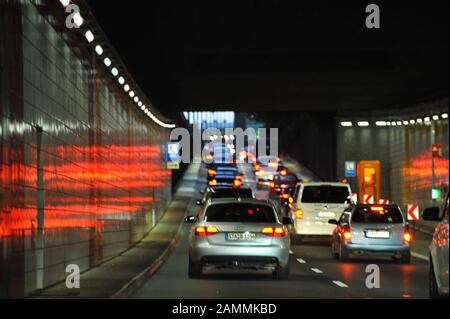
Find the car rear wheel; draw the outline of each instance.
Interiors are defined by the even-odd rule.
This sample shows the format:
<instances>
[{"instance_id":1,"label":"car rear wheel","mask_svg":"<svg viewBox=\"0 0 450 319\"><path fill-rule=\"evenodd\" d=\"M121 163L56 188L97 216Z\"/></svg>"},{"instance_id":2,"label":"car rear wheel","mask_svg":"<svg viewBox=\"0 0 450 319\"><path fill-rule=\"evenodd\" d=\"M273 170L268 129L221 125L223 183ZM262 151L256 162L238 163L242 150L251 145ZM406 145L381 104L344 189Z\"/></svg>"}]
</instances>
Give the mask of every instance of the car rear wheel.
<instances>
[{"instance_id":1,"label":"car rear wheel","mask_svg":"<svg viewBox=\"0 0 450 319\"><path fill-rule=\"evenodd\" d=\"M403 252L401 255L400 262L403 264L410 264L411 262L411 255L410 251L406 252Z\"/></svg>"},{"instance_id":2,"label":"car rear wheel","mask_svg":"<svg viewBox=\"0 0 450 319\"><path fill-rule=\"evenodd\" d=\"M349 252L345 249L341 243L339 246L339 250L338 257L341 262L347 262L349 260L350 256Z\"/></svg>"},{"instance_id":3,"label":"car rear wheel","mask_svg":"<svg viewBox=\"0 0 450 319\"><path fill-rule=\"evenodd\" d=\"M202 266L198 263L192 262L190 258L189 259L189 267L188 272L189 278L200 278L202 275Z\"/></svg>"},{"instance_id":4,"label":"car rear wheel","mask_svg":"<svg viewBox=\"0 0 450 319\"><path fill-rule=\"evenodd\" d=\"M290 264L288 263L287 265L283 267L279 266L274 270L273 274L273 278L279 280L288 280L290 272Z\"/></svg>"},{"instance_id":5,"label":"car rear wheel","mask_svg":"<svg viewBox=\"0 0 450 319\"><path fill-rule=\"evenodd\" d=\"M338 260L339 258L339 254L340 253L336 252L336 245L334 241L332 243L331 250L331 254L333 259Z\"/></svg>"},{"instance_id":6,"label":"car rear wheel","mask_svg":"<svg viewBox=\"0 0 450 319\"><path fill-rule=\"evenodd\" d=\"M429 269L429 295L431 299L439 299L443 297L439 295L438 288L438 287L435 275L434 268L432 263L431 256L430 259L429 264L430 262Z\"/></svg>"}]
</instances>

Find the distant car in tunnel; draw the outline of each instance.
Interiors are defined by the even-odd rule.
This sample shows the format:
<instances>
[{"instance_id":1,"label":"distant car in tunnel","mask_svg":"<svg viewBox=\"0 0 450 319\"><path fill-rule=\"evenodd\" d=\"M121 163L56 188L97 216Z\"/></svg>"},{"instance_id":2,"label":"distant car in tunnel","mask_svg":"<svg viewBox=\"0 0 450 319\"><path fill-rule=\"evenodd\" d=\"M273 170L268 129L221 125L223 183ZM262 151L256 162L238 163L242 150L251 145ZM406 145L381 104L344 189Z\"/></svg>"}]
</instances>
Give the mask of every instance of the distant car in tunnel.
<instances>
[{"instance_id":1,"label":"distant car in tunnel","mask_svg":"<svg viewBox=\"0 0 450 319\"><path fill-rule=\"evenodd\" d=\"M439 222L434 232L432 241L429 247L429 293L431 298L439 298L444 297L448 298L449 292L449 211L449 196L448 193L442 211L437 207L426 208L423 213L423 219L429 221L435 221Z\"/></svg>"},{"instance_id":2,"label":"distant car in tunnel","mask_svg":"<svg viewBox=\"0 0 450 319\"><path fill-rule=\"evenodd\" d=\"M279 158L272 156L262 156L258 158L257 164L255 164L255 172L257 180L257 189L261 189L269 187L270 182L273 180L274 176L278 174L279 168L282 164Z\"/></svg>"},{"instance_id":3,"label":"distant car in tunnel","mask_svg":"<svg viewBox=\"0 0 450 319\"><path fill-rule=\"evenodd\" d=\"M273 179L269 185L269 194L270 198L278 200L283 199L280 196L285 194L288 197L283 198L287 200L290 195L289 189L294 189L297 184L299 180L295 174L289 173L284 174L279 174L275 175Z\"/></svg>"},{"instance_id":4,"label":"distant car in tunnel","mask_svg":"<svg viewBox=\"0 0 450 319\"><path fill-rule=\"evenodd\" d=\"M343 212L339 220L333 219L329 221L330 225L336 226L333 231L331 251L334 258L343 261L348 261L351 254L361 254L366 253L384 255L389 255L403 263L409 264L411 260L411 249L410 244L412 236L408 226L398 205L352 205Z\"/></svg>"},{"instance_id":5,"label":"distant car in tunnel","mask_svg":"<svg viewBox=\"0 0 450 319\"><path fill-rule=\"evenodd\" d=\"M293 204L289 214L293 221L292 228L295 241L301 241L304 236L331 236L334 228L328 224L328 220L336 218L342 214L342 211L349 206L352 192L349 184L329 182L310 183L300 184L297 191L296 200Z\"/></svg>"},{"instance_id":6,"label":"distant car in tunnel","mask_svg":"<svg viewBox=\"0 0 450 319\"><path fill-rule=\"evenodd\" d=\"M198 215L186 217L185 222L192 225L189 237L189 277L194 278L201 277L204 270L230 269L242 269L265 270L271 271L274 278L279 279L287 279L289 275L289 263L290 239L287 226L291 223L291 219L286 217L280 220L274 206L270 202L251 199L220 199L209 201Z\"/></svg>"},{"instance_id":7,"label":"distant car in tunnel","mask_svg":"<svg viewBox=\"0 0 450 319\"><path fill-rule=\"evenodd\" d=\"M212 199L227 198L243 199L252 198L256 198L251 188L245 187L240 188L228 187L219 186L217 187L207 187L203 193L203 197L196 202L197 206L202 206L210 200Z\"/></svg>"}]
</instances>

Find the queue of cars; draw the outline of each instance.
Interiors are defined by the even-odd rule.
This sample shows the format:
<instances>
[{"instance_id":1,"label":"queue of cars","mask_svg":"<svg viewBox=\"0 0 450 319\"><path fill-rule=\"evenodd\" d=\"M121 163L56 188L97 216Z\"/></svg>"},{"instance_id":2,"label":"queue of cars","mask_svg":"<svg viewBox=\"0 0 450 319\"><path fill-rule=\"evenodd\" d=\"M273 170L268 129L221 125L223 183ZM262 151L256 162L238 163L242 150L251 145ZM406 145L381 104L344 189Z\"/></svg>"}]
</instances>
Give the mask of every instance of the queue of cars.
<instances>
[{"instance_id":1,"label":"queue of cars","mask_svg":"<svg viewBox=\"0 0 450 319\"><path fill-rule=\"evenodd\" d=\"M331 240L331 256L339 261L348 262L351 256L364 254L377 255L388 255L400 263L409 264L411 260L411 242L413 238L409 225L398 205L357 204L352 202L352 191L347 183L321 182L305 183L296 176L288 171L279 158L265 157L254 161L252 169L257 177L257 189L268 188L269 201L256 200L253 191L248 187L243 186L244 178L236 164L230 163L208 165L208 184L197 204L200 208L197 216L186 216L186 223L192 224L189 240L189 276L193 278L200 277L204 270L229 268L236 269L263 269L271 271L275 279L287 279L289 275L289 255L291 240L301 243L303 236L329 236ZM442 209L436 207L425 209L422 219L439 222L429 248L429 288L432 299L448 295L449 275L449 228L448 219L449 201L448 196Z\"/></svg>"}]
</instances>

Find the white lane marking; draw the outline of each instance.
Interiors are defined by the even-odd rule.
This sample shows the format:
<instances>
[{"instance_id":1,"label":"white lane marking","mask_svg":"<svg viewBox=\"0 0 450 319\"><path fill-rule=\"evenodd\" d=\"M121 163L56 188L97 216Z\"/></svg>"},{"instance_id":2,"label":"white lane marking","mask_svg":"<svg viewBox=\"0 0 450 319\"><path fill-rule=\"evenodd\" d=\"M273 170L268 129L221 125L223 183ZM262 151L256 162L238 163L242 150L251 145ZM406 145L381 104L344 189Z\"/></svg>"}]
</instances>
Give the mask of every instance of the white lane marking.
<instances>
[{"instance_id":1,"label":"white lane marking","mask_svg":"<svg viewBox=\"0 0 450 319\"><path fill-rule=\"evenodd\" d=\"M426 256L418 253L412 252L411 251L411 255L416 258L427 261L430 259Z\"/></svg>"},{"instance_id":2,"label":"white lane marking","mask_svg":"<svg viewBox=\"0 0 450 319\"><path fill-rule=\"evenodd\" d=\"M349 287L345 284L339 281L333 281L334 284L342 288L347 288Z\"/></svg>"},{"instance_id":3,"label":"white lane marking","mask_svg":"<svg viewBox=\"0 0 450 319\"><path fill-rule=\"evenodd\" d=\"M317 268L311 268L312 271L318 274L322 274L323 272L323 271Z\"/></svg>"},{"instance_id":4,"label":"white lane marking","mask_svg":"<svg viewBox=\"0 0 450 319\"><path fill-rule=\"evenodd\" d=\"M295 254L294 253L291 249L289 253L291 254L289 255L291 255Z\"/></svg>"},{"instance_id":5,"label":"white lane marking","mask_svg":"<svg viewBox=\"0 0 450 319\"><path fill-rule=\"evenodd\" d=\"M306 264L306 261L300 258L298 258L297 261L302 264Z\"/></svg>"}]
</instances>

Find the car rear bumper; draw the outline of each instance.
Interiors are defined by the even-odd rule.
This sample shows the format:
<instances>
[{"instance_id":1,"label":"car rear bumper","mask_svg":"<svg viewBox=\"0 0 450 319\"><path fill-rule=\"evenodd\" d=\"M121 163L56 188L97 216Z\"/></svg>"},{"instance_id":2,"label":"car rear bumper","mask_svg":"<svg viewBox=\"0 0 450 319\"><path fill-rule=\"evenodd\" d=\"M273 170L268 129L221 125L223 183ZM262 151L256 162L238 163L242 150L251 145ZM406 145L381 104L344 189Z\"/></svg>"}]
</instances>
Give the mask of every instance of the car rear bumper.
<instances>
[{"instance_id":1,"label":"car rear bumper","mask_svg":"<svg viewBox=\"0 0 450 319\"><path fill-rule=\"evenodd\" d=\"M333 231L336 226L328 224L329 223L319 222L305 222L304 220L300 220L296 219L294 222L294 233L298 235L308 235L331 236Z\"/></svg>"},{"instance_id":2,"label":"car rear bumper","mask_svg":"<svg viewBox=\"0 0 450 319\"><path fill-rule=\"evenodd\" d=\"M289 240L288 238L284 244L265 246L237 246L215 245L211 245L205 242L194 244L189 250L191 261L198 263L207 263L212 264L216 263L221 264L236 261L240 261L248 263L261 264L265 264L276 263L281 266L286 266L289 261L289 253L290 249Z\"/></svg>"},{"instance_id":3,"label":"car rear bumper","mask_svg":"<svg viewBox=\"0 0 450 319\"><path fill-rule=\"evenodd\" d=\"M359 252L357 251L363 252L386 253L396 253L409 252L411 248L410 247L409 245L394 245L366 244L361 244L347 243L344 245L347 251L352 252Z\"/></svg>"}]
</instances>

